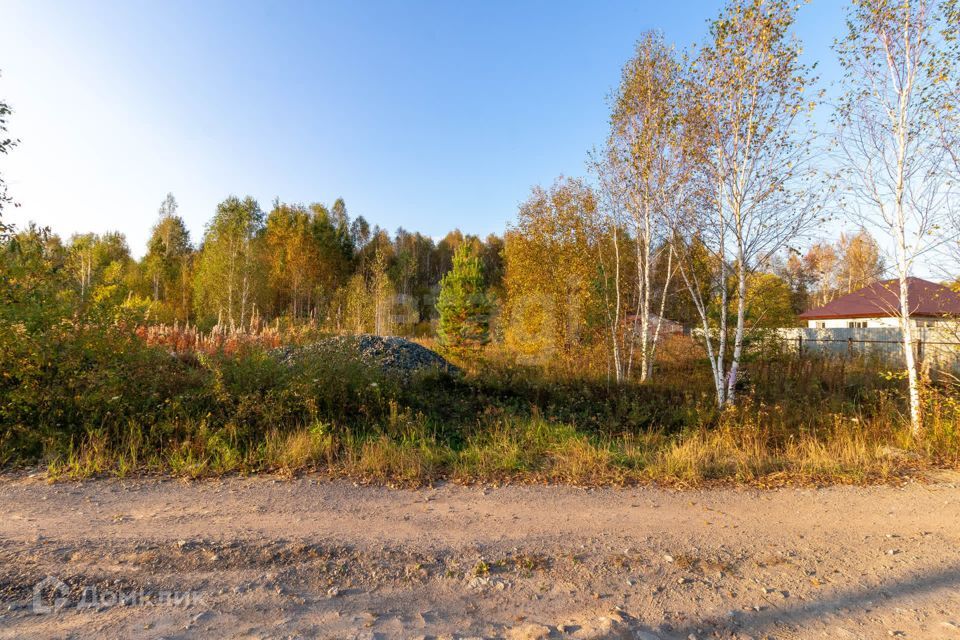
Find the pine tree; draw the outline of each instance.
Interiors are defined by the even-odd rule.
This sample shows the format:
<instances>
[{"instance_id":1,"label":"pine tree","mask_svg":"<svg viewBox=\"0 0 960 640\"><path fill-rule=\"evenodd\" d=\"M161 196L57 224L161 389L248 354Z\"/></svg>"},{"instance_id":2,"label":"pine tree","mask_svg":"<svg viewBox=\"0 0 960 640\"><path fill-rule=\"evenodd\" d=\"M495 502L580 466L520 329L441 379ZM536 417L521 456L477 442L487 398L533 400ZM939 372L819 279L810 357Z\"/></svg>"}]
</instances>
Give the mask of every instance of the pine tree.
<instances>
[{"instance_id":1,"label":"pine tree","mask_svg":"<svg viewBox=\"0 0 960 640\"><path fill-rule=\"evenodd\" d=\"M441 288L437 305L439 316L438 337L444 346L453 349L476 349L489 342L489 327L491 308L491 303L484 289L484 281L480 259L472 254L468 245L463 244L457 250L453 258L452 269L441 279Z\"/></svg>"}]
</instances>

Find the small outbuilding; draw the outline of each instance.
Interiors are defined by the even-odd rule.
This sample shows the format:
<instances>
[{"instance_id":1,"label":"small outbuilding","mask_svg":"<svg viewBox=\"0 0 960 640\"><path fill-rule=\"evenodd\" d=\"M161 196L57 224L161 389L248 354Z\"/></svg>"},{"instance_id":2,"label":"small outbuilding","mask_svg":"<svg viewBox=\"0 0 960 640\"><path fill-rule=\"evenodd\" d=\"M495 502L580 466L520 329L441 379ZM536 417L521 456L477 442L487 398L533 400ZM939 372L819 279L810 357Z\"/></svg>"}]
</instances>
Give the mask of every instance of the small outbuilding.
<instances>
[{"instance_id":1,"label":"small outbuilding","mask_svg":"<svg viewBox=\"0 0 960 640\"><path fill-rule=\"evenodd\" d=\"M648 330L651 336L656 332L659 324L660 335L680 335L684 333L684 326L680 323L666 318L662 318L655 314L651 313L648 318ZM640 315L630 314L624 317L623 322L624 326L629 327L636 327L640 322Z\"/></svg>"},{"instance_id":2,"label":"small outbuilding","mask_svg":"<svg viewBox=\"0 0 960 640\"><path fill-rule=\"evenodd\" d=\"M877 282L852 293L840 297L823 306L811 309L799 315L799 319L807 321L809 328L899 328L900 308L899 280L894 279ZM910 309L910 320L916 327L935 326L941 322L956 321L960 316L960 296L946 286L911 276L908 280L908 301Z\"/></svg>"}]
</instances>

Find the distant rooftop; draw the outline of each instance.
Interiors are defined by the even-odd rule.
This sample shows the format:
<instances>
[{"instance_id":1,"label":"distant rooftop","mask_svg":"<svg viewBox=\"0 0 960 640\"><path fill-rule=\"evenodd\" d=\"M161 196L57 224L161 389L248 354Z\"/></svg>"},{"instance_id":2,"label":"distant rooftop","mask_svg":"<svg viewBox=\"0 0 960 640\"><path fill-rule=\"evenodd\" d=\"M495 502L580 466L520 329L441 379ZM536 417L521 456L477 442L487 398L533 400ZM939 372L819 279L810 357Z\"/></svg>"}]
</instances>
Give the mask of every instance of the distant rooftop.
<instances>
[{"instance_id":1,"label":"distant rooftop","mask_svg":"<svg viewBox=\"0 0 960 640\"><path fill-rule=\"evenodd\" d=\"M800 314L799 318L805 320L855 318L896 317L900 314L899 280L886 280L878 282L836 299L823 306L812 309ZM942 285L918 278L910 277L908 281L908 299L911 317L929 317L960 316L960 295Z\"/></svg>"}]
</instances>

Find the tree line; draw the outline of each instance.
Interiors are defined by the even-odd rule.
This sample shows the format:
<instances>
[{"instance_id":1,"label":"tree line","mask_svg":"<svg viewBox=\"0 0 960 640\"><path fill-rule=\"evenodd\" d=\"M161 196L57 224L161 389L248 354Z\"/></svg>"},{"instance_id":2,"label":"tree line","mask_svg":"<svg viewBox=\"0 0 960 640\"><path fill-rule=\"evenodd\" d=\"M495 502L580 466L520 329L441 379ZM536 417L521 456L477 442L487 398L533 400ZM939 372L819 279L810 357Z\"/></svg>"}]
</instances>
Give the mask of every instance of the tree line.
<instances>
[{"instance_id":1,"label":"tree line","mask_svg":"<svg viewBox=\"0 0 960 640\"><path fill-rule=\"evenodd\" d=\"M629 313L640 306L638 277L630 269L636 262L636 240L628 230L589 228L590 218L598 214L595 190L582 181L564 178L547 190L535 188L505 237L492 234L484 239L454 230L439 240L401 229L392 235L359 217L351 221L342 198L329 207L316 203L307 206L277 202L266 215L253 198L229 197L219 204L199 243L195 245L171 193L162 202L142 259L134 259L121 232L75 234L67 240L32 225L11 235L7 249L33 247L66 291L74 292L77 304L140 307L152 322L247 327L254 321L312 322L334 332L420 335L476 333L468 342L482 345L494 337L508 340L513 349L536 356L539 361L575 354L590 341L603 340L603 317L614 305L604 298L614 270L621 269L621 309L630 322L623 331L632 334L637 318ZM749 280L752 303L746 321L752 327L790 326L798 313L873 282L886 270L877 242L865 229L853 235L843 234L836 243L817 242L804 253L779 254ZM696 322L696 311L689 296L681 289L658 297L657 316L689 326ZM668 289L669 243L652 249L651 289ZM465 303L477 307L465 317L478 319L474 326L444 318L443 305L451 309ZM536 328L525 325L532 314L541 316ZM560 324L556 331L544 317L547 312ZM706 273L712 268L705 256L699 272ZM443 302L445 275L450 282Z\"/></svg>"},{"instance_id":2,"label":"tree line","mask_svg":"<svg viewBox=\"0 0 960 640\"><path fill-rule=\"evenodd\" d=\"M350 218L343 198L328 206L318 203L303 205L276 201L266 214L254 198L230 196L219 204L200 241L194 246L173 194L168 194L162 203L142 260L134 260L122 233L76 234L67 241L33 225L12 235L10 245L38 247L49 272L61 279L64 289L74 292L77 304L140 307L152 322L226 326L243 329L258 321L312 322L332 332L429 334L441 278L451 269L456 251L461 248L476 256L482 266L484 291L495 297L502 274L502 239L495 234L483 239L454 230L438 241L417 232L400 229L391 234L361 217Z\"/></svg>"}]
</instances>

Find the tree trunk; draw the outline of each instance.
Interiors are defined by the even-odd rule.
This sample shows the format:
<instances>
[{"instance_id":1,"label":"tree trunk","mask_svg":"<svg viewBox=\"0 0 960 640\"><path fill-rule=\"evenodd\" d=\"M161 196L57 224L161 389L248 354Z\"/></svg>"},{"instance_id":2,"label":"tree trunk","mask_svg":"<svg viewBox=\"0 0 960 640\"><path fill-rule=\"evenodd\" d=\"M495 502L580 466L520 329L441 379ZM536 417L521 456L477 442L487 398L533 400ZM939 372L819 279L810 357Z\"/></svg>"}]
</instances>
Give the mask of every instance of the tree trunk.
<instances>
[{"instance_id":1,"label":"tree trunk","mask_svg":"<svg viewBox=\"0 0 960 640\"><path fill-rule=\"evenodd\" d=\"M642 306L640 322L641 326L641 370L640 381L645 382L648 377L651 363L649 355L650 345L649 335L650 305L650 287L651 228L649 207L644 209L643 245L643 279Z\"/></svg>"},{"instance_id":2,"label":"tree trunk","mask_svg":"<svg viewBox=\"0 0 960 640\"><path fill-rule=\"evenodd\" d=\"M669 249L668 259L664 287L662 291L661 296L658 319L653 337L652 345L650 355L650 371L648 375L652 378L652 369L657 347L659 343L661 329L665 312L666 300L672 277L673 246L671 245Z\"/></svg>"},{"instance_id":3,"label":"tree trunk","mask_svg":"<svg viewBox=\"0 0 960 640\"><path fill-rule=\"evenodd\" d=\"M621 381L623 377L623 371L619 346L621 297L620 286L620 262L619 239L618 229L614 225L614 237L615 279L614 278L615 294L615 303L614 316L612 325L613 355L617 382Z\"/></svg>"},{"instance_id":4,"label":"tree trunk","mask_svg":"<svg viewBox=\"0 0 960 640\"><path fill-rule=\"evenodd\" d=\"M613 250L615 262L614 267L614 283L615 293L613 303L614 307L611 311L611 305L609 287L609 279L607 275L607 264L604 257L602 233L598 234L597 241L597 248L599 264L604 284L603 289L605 308L611 342L611 356L615 382L620 383L623 378L623 367L621 363L620 344L619 346L621 297L620 290L620 269L619 236L616 224L612 228Z\"/></svg>"},{"instance_id":5,"label":"tree trunk","mask_svg":"<svg viewBox=\"0 0 960 640\"><path fill-rule=\"evenodd\" d=\"M235 280L235 267L236 253L234 239L231 235L230 244L230 253L228 279L228 303L227 307L228 313L228 321L232 329L234 325L233 312L233 296Z\"/></svg>"},{"instance_id":6,"label":"tree trunk","mask_svg":"<svg viewBox=\"0 0 960 640\"><path fill-rule=\"evenodd\" d=\"M688 274L681 260L680 265L680 272L688 291L701 319L705 345L714 381L718 407L723 407L724 389L722 382L722 372L718 368L719 356L715 354L713 339L711 333L707 306L704 300L699 283L694 272Z\"/></svg>"},{"instance_id":7,"label":"tree trunk","mask_svg":"<svg viewBox=\"0 0 960 640\"><path fill-rule=\"evenodd\" d=\"M911 417L911 430L915 437L922 433L923 426L920 396L920 384L916 356L914 349L913 329L910 318L910 311L908 297L908 284L905 276L901 275L900 280L900 293L901 303L900 308L903 345L908 376L910 413Z\"/></svg>"},{"instance_id":8,"label":"tree trunk","mask_svg":"<svg viewBox=\"0 0 960 640\"><path fill-rule=\"evenodd\" d=\"M719 221L720 236L718 253L720 270L719 280L721 295L719 330L719 343L716 356L716 364L714 368L715 382L719 408L723 408L727 403L725 373L725 357L727 346L727 321L728 303L727 280L727 266L725 244L725 230L726 224L723 207L723 185L721 181L718 185L717 197Z\"/></svg>"},{"instance_id":9,"label":"tree trunk","mask_svg":"<svg viewBox=\"0 0 960 640\"><path fill-rule=\"evenodd\" d=\"M900 295L900 315L905 361L908 377L911 429L914 436L919 436L923 430L918 371L914 350L913 332L911 323L908 290L908 280L910 269L907 247L907 228L905 202L907 191L906 178L906 168L909 143L909 126L907 122L908 103L912 86L908 84L900 93L900 108L896 125L898 149L897 166L897 180L895 188L895 233Z\"/></svg>"},{"instance_id":10,"label":"tree trunk","mask_svg":"<svg viewBox=\"0 0 960 640\"><path fill-rule=\"evenodd\" d=\"M734 340L734 348L727 383L726 403L732 405L735 401L737 380L739 373L739 367L742 355L742 351L745 317L746 278L747 274L742 253L740 251L739 262L737 271L738 283L737 322Z\"/></svg>"}]
</instances>

